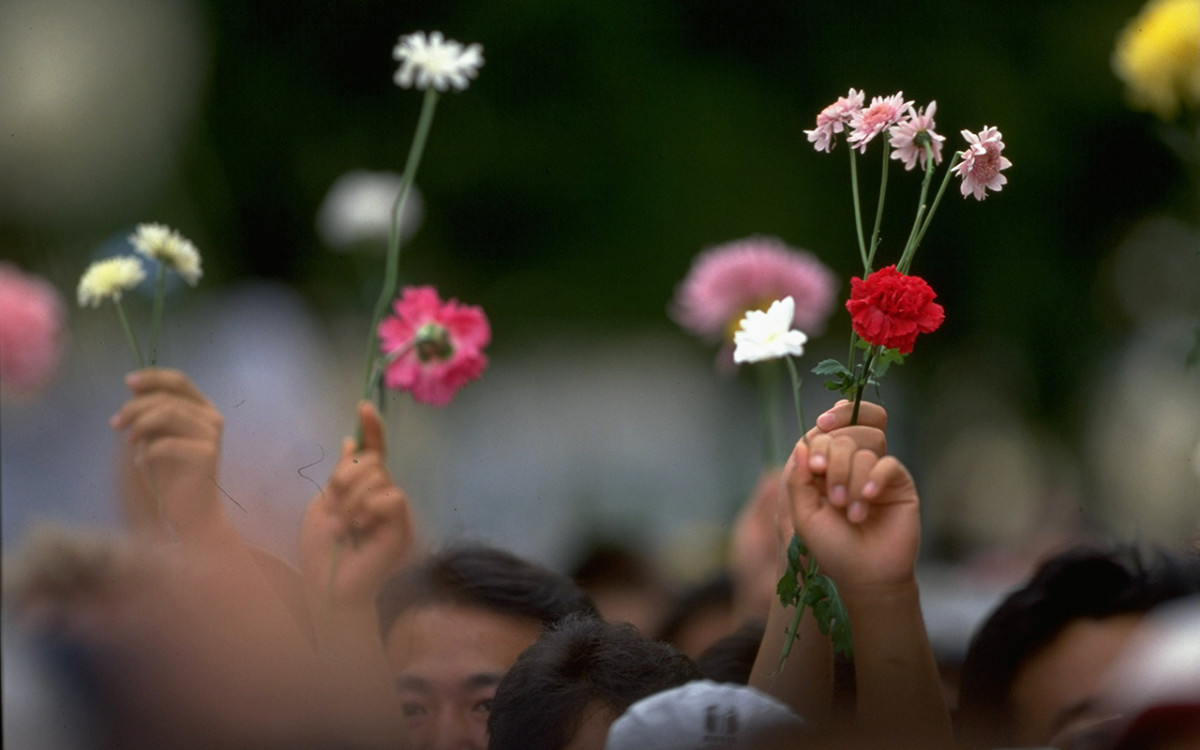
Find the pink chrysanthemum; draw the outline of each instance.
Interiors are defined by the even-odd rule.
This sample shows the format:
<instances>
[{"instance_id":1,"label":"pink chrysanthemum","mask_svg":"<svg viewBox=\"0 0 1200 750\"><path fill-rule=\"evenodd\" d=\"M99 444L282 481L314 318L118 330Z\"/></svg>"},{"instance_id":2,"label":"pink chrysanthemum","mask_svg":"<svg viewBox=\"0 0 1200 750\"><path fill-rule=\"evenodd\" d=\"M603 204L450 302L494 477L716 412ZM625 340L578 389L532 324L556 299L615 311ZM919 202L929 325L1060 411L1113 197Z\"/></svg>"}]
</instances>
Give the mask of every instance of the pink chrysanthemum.
<instances>
[{"instance_id":1,"label":"pink chrysanthemum","mask_svg":"<svg viewBox=\"0 0 1200 750\"><path fill-rule=\"evenodd\" d=\"M480 307L463 305L453 298L443 303L432 286L405 287L400 298L394 302L395 315L383 319L378 328L381 350L389 360L382 380L387 388L410 392L416 401L441 406L450 403L460 388L480 377L488 361L482 350L490 343L491 333L489 321Z\"/></svg>"},{"instance_id":2,"label":"pink chrysanthemum","mask_svg":"<svg viewBox=\"0 0 1200 750\"><path fill-rule=\"evenodd\" d=\"M791 296L795 303L794 326L813 337L823 331L835 304L838 282L831 270L809 252L789 247L777 238L751 237L708 249L695 259L689 272L677 289L670 311L672 318L685 329L704 338L730 343L739 322L748 310L765 310L773 301Z\"/></svg>"},{"instance_id":3,"label":"pink chrysanthemum","mask_svg":"<svg viewBox=\"0 0 1200 750\"><path fill-rule=\"evenodd\" d=\"M10 263L0 263L0 387L6 395L31 395L47 383L54 373L62 357L64 332L63 328L65 304L61 294L50 284L39 277L24 273Z\"/></svg>"},{"instance_id":4,"label":"pink chrysanthemum","mask_svg":"<svg viewBox=\"0 0 1200 750\"><path fill-rule=\"evenodd\" d=\"M817 151L829 152L835 144L835 138L836 134L843 132L855 113L861 111L864 100L864 93L851 88L846 97L839 97L835 103L824 108L817 116L815 129L805 131L808 141L813 143Z\"/></svg>"},{"instance_id":5,"label":"pink chrysanthemum","mask_svg":"<svg viewBox=\"0 0 1200 750\"><path fill-rule=\"evenodd\" d=\"M885 130L899 122L905 112L914 102L903 100L903 91L889 97L874 97L869 107L859 110L852 115L851 124L852 131L847 138L852 147L864 152L868 143Z\"/></svg>"},{"instance_id":6,"label":"pink chrysanthemum","mask_svg":"<svg viewBox=\"0 0 1200 750\"><path fill-rule=\"evenodd\" d=\"M964 197L972 193L977 200L983 200L986 196L986 190L1000 191L1007 180L1001 171L1011 166L1011 162L1001 154L1005 146L1001 134L996 128L986 126L977 135L966 130L960 132L970 145L962 155L962 161L953 169L962 179L961 192Z\"/></svg>"},{"instance_id":7,"label":"pink chrysanthemum","mask_svg":"<svg viewBox=\"0 0 1200 750\"><path fill-rule=\"evenodd\" d=\"M929 145L932 152L934 164L940 164L942 160L942 147L945 137L934 131L935 123L936 101L931 101L927 108L915 110L910 106L906 117L889 130L890 138L889 142L893 149L890 158L902 161L906 170L912 170L919 163L922 169L926 169L927 155L925 144Z\"/></svg>"}]
</instances>

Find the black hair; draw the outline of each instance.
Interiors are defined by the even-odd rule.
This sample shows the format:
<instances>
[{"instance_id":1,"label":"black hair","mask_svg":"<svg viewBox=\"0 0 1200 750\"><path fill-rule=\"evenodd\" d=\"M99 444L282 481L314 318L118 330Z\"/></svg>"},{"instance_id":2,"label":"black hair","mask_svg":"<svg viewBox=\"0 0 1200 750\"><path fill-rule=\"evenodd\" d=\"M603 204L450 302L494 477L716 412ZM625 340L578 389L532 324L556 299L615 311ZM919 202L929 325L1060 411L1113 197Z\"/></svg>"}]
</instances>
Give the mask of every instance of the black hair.
<instances>
[{"instance_id":1,"label":"black hair","mask_svg":"<svg viewBox=\"0 0 1200 750\"><path fill-rule=\"evenodd\" d=\"M1023 665L1048 645L1071 623L1085 618L1100 619L1123 614L1144 614L1165 601L1200 592L1200 559L1173 555L1159 549L1144 553L1134 545L1121 545L1106 549L1089 546L1076 546L1044 561L1025 584L1008 595L979 628L970 643L961 670L956 720L965 741L990 745L1010 741L1012 715L1009 701L1011 689Z\"/></svg>"},{"instance_id":2,"label":"black hair","mask_svg":"<svg viewBox=\"0 0 1200 750\"><path fill-rule=\"evenodd\" d=\"M521 654L497 687L488 722L489 750L560 750L572 740L590 709L610 710L614 718L640 699L700 678L700 672L692 660L668 644L647 640L632 625L608 623L594 616L576 614L568 616Z\"/></svg>"},{"instance_id":3,"label":"black hair","mask_svg":"<svg viewBox=\"0 0 1200 750\"><path fill-rule=\"evenodd\" d=\"M581 589L564 576L506 551L481 544L455 545L436 553L392 577L382 588L376 600L381 633L384 638L402 612L414 607L432 604L448 603L477 608L499 614L530 619L546 628L573 612L595 613L592 602Z\"/></svg>"},{"instance_id":4,"label":"black hair","mask_svg":"<svg viewBox=\"0 0 1200 750\"><path fill-rule=\"evenodd\" d=\"M748 684L753 667L765 633L765 621L758 619L752 619L743 624L734 632L717 641L705 650L696 660L698 667L705 678L720 683Z\"/></svg>"},{"instance_id":5,"label":"black hair","mask_svg":"<svg viewBox=\"0 0 1200 750\"><path fill-rule=\"evenodd\" d=\"M665 618L662 626L655 639L676 644L687 628L696 619L715 611L722 612L731 611L734 601L734 588L731 576L725 571L721 571L686 590L679 596Z\"/></svg>"}]
</instances>

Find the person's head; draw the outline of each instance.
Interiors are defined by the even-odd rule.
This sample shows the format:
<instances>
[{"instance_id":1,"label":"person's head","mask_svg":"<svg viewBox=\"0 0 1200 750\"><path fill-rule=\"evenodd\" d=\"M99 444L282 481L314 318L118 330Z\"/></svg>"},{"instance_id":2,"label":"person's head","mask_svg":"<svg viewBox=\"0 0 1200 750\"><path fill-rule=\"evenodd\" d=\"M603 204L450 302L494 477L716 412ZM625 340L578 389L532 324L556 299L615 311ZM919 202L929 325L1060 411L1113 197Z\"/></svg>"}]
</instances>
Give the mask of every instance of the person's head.
<instances>
[{"instance_id":1,"label":"person's head","mask_svg":"<svg viewBox=\"0 0 1200 750\"><path fill-rule=\"evenodd\" d=\"M670 643L693 658L697 658L707 648L736 629L737 624L734 620L734 590L732 581L728 573L720 572L684 591L675 601L655 639Z\"/></svg>"},{"instance_id":2,"label":"person's head","mask_svg":"<svg viewBox=\"0 0 1200 750\"><path fill-rule=\"evenodd\" d=\"M708 647L696 660L698 667L705 678L720 683L747 684L765 632L765 621L759 619L746 622L739 629Z\"/></svg>"},{"instance_id":3,"label":"person's head","mask_svg":"<svg viewBox=\"0 0 1200 750\"><path fill-rule=\"evenodd\" d=\"M772 750L795 747L805 724L791 709L774 698L745 685L720 684L707 680L697 680L648 697L634 704L613 723L608 734L605 750L691 750L702 747L726 748L730 750Z\"/></svg>"},{"instance_id":4,"label":"person's head","mask_svg":"<svg viewBox=\"0 0 1200 750\"><path fill-rule=\"evenodd\" d=\"M1010 594L979 628L970 645L961 670L957 719L964 739L970 744L989 745L1008 743L1045 744L1076 721L1088 719L1100 678L1118 654L1144 614L1165 601L1200 591L1200 560L1174 557L1160 551L1147 556L1131 545L1107 550L1084 547L1073 548L1044 562L1025 585Z\"/></svg>"},{"instance_id":5,"label":"person's head","mask_svg":"<svg viewBox=\"0 0 1200 750\"><path fill-rule=\"evenodd\" d=\"M384 649L416 748L486 748L486 723L496 686L520 653L536 641L542 632L570 613L595 611L586 595L565 577L503 551L481 545L455 547L436 553L391 579L380 593L378 606Z\"/></svg>"},{"instance_id":6,"label":"person's head","mask_svg":"<svg viewBox=\"0 0 1200 750\"><path fill-rule=\"evenodd\" d=\"M518 658L497 688L488 725L491 750L602 750L609 725L633 703L650 695L683 684L701 676L694 662L670 645L645 639L631 624L613 624L589 615L570 615L545 634Z\"/></svg>"}]
</instances>

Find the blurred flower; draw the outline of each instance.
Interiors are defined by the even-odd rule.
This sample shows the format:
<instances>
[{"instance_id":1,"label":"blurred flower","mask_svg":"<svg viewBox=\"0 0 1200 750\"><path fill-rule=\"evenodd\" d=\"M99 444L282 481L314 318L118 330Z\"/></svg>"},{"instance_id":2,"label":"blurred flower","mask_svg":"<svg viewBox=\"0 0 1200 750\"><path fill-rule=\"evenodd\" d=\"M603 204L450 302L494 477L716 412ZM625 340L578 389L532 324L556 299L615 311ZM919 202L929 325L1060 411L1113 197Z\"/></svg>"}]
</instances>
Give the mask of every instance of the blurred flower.
<instances>
[{"instance_id":1,"label":"blurred flower","mask_svg":"<svg viewBox=\"0 0 1200 750\"><path fill-rule=\"evenodd\" d=\"M794 299L796 325L814 335L823 331L836 299L837 280L831 270L809 252L789 247L776 237L750 237L711 248L698 256L677 291L671 307L672 318L686 330L708 339L729 341L736 326L746 311L762 309L773 301L789 295Z\"/></svg>"},{"instance_id":2,"label":"blurred flower","mask_svg":"<svg viewBox=\"0 0 1200 750\"><path fill-rule=\"evenodd\" d=\"M734 336L735 350L733 356L735 363L759 362L789 356L801 356L808 338L803 332L791 328L795 309L793 297L789 297L772 302L767 311L749 310L742 319L738 330Z\"/></svg>"},{"instance_id":3,"label":"blurred flower","mask_svg":"<svg viewBox=\"0 0 1200 750\"><path fill-rule=\"evenodd\" d=\"M903 91L889 97L874 97L869 107L852 112L850 124L852 129L847 141L864 153L867 145L876 136L898 122L906 109L910 108L913 102L903 100Z\"/></svg>"},{"instance_id":4,"label":"blurred flower","mask_svg":"<svg viewBox=\"0 0 1200 750\"><path fill-rule=\"evenodd\" d=\"M435 89L441 93L451 86L458 90L465 90L484 62L481 44L472 44L464 48L462 44L453 40L444 40L440 31L431 32L427 41L424 32L419 31L401 37L393 52L393 57L402 63L394 78L396 84L404 88Z\"/></svg>"},{"instance_id":5,"label":"blurred flower","mask_svg":"<svg viewBox=\"0 0 1200 750\"><path fill-rule=\"evenodd\" d=\"M461 305L454 298L443 303L432 286L406 287L393 307L395 315L385 318L379 325L380 348L388 362L382 379L388 388L410 392L416 401L441 406L451 402L458 390L481 375L488 361L482 350L490 343L491 331L487 317L480 307Z\"/></svg>"},{"instance_id":6,"label":"blurred flower","mask_svg":"<svg viewBox=\"0 0 1200 750\"><path fill-rule=\"evenodd\" d=\"M0 263L0 386L5 394L26 395L33 393L48 382L61 360L64 340L64 304L61 295L55 287L40 277L25 273L10 263Z\"/></svg>"},{"instance_id":7,"label":"blurred flower","mask_svg":"<svg viewBox=\"0 0 1200 750\"><path fill-rule=\"evenodd\" d=\"M1150 0L1118 35L1112 58L1114 72L1125 84L1128 97L1134 107L1150 111L1165 120L1174 120L1182 106L1193 108L1200 106L1200 0Z\"/></svg>"},{"instance_id":8,"label":"blurred flower","mask_svg":"<svg viewBox=\"0 0 1200 750\"><path fill-rule=\"evenodd\" d=\"M856 277L851 279L851 294L846 306L851 315L853 330L869 344L898 350L900 354L911 354L917 334L935 331L944 321L943 307L933 301L936 295L930 286L920 277L902 274L892 265L871 273L865 280Z\"/></svg>"},{"instance_id":9,"label":"blurred flower","mask_svg":"<svg viewBox=\"0 0 1200 750\"><path fill-rule=\"evenodd\" d=\"M139 224L134 234L130 235L129 240L137 252L146 257L157 261L174 271L190 285L195 286L202 275L201 258L193 243L166 225L154 223Z\"/></svg>"},{"instance_id":10,"label":"blurred flower","mask_svg":"<svg viewBox=\"0 0 1200 750\"><path fill-rule=\"evenodd\" d=\"M124 291L134 288L145 279L145 272L141 263L137 258L129 256L119 256L95 262L88 267L80 279L77 291L79 306L96 308L104 301L109 299L119 302Z\"/></svg>"},{"instance_id":11,"label":"blurred flower","mask_svg":"<svg viewBox=\"0 0 1200 750\"><path fill-rule=\"evenodd\" d=\"M844 131L845 127L850 123L853 115L862 109L864 98L864 93L851 88L846 97L839 97L835 103L826 107L818 114L815 129L805 131L808 141L814 143L815 150L829 152L834 145L835 135Z\"/></svg>"},{"instance_id":12,"label":"blurred flower","mask_svg":"<svg viewBox=\"0 0 1200 750\"><path fill-rule=\"evenodd\" d=\"M962 179L961 192L964 197L972 193L977 200L983 200L986 196L985 191L988 189L999 192L1007 181L1000 171L1011 166L1011 162L1000 154L1005 147L1001 133L994 127L985 126L977 135L965 130L960 131L970 146L962 153L962 161L955 166L954 170Z\"/></svg>"},{"instance_id":13,"label":"blurred flower","mask_svg":"<svg viewBox=\"0 0 1200 750\"><path fill-rule=\"evenodd\" d=\"M343 250L362 243L375 242L386 244L391 225L393 207L403 181L401 173L381 171L352 170L338 177L331 186L318 210L317 227L324 241L332 248ZM424 205L414 185L407 196L401 219L401 242L406 241L415 233L422 219Z\"/></svg>"},{"instance_id":14,"label":"blurred flower","mask_svg":"<svg viewBox=\"0 0 1200 750\"><path fill-rule=\"evenodd\" d=\"M922 169L926 168L927 155L925 145L929 145L932 151L934 164L940 164L942 160L942 144L946 137L934 132L935 123L936 101L931 101L927 108L923 108L918 111L909 106L908 115L889 130L890 138L889 142L893 149L890 158L902 161L906 170L911 170L919 163Z\"/></svg>"}]
</instances>

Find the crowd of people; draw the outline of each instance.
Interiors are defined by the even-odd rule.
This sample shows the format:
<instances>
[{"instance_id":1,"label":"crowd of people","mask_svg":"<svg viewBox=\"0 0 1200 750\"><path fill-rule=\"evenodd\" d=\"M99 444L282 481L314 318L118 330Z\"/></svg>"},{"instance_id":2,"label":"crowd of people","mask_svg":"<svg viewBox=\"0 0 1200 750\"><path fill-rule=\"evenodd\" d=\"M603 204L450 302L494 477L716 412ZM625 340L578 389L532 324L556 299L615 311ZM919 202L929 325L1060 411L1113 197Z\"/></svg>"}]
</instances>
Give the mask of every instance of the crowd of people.
<instances>
[{"instance_id":1,"label":"crowd of people","mask_svg":"<svg viewBox=\"0 0 1200 750\"><path fill-rule=\"evenodd\" d=\"M5 564L6 657L11 644L51 686L39 712L6 713L6 739L21 736L22 747L105 748L356 748L590 750L745 748L978 748L1035 747L1168 750L1200 747L1200 560L1193 553L1123 544L1069 547L1048 558L984 620L960 665L946 665L935 655L925 628L917 576L922 518L918 487L902 462L887 452L887 412L879 405L836 403L795 446L785 466L767 474L750 495L732 530L728 571L674 599L636 557L609 550L568 576L484 543L428 538L387 466L384 423L371 403L358 405L359 434L344 440L337 463L303 515L295 567L257 548L234 528L218 484L223 416L185 374L153 367L129 375L130 398L110 421L128 444L125 490L130 531L119 536L48 530L27 538ZM774 594L794 534L840 593L852 633L853 657L837 654L814 616L803 616L788 659L779 660L794 612Z\"/></svg>"}]
</instances>

